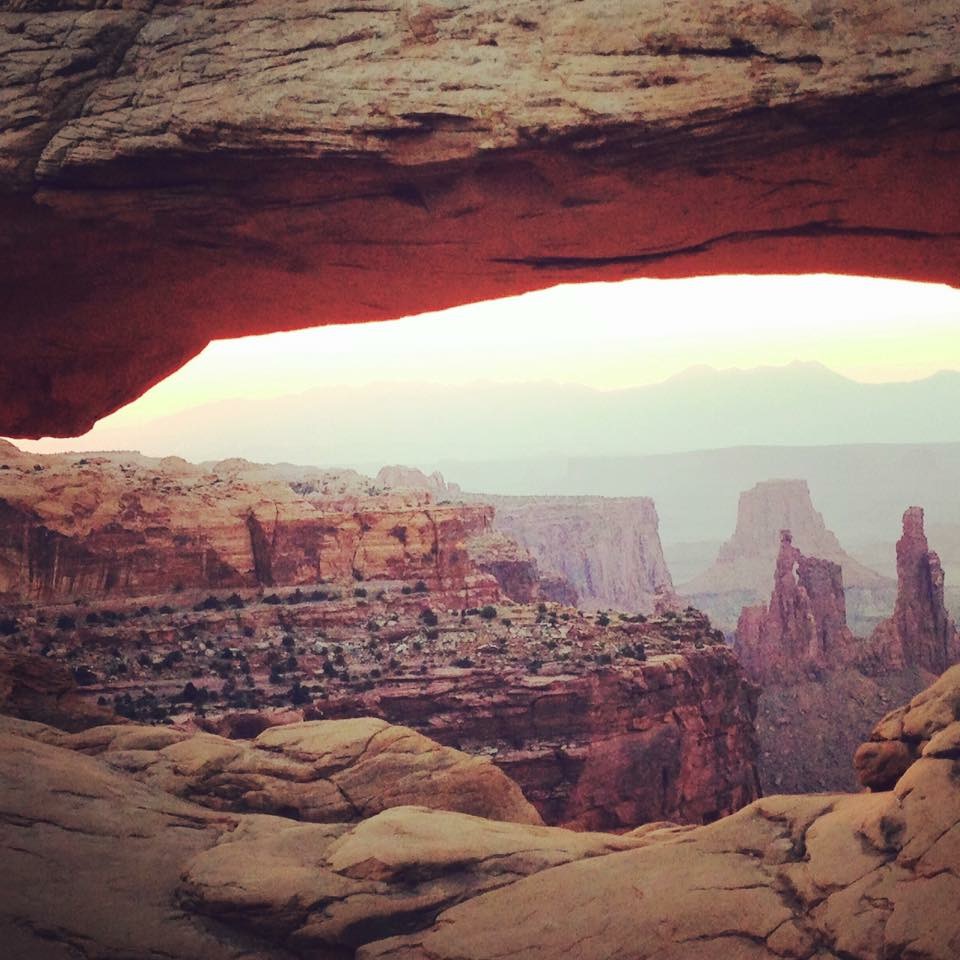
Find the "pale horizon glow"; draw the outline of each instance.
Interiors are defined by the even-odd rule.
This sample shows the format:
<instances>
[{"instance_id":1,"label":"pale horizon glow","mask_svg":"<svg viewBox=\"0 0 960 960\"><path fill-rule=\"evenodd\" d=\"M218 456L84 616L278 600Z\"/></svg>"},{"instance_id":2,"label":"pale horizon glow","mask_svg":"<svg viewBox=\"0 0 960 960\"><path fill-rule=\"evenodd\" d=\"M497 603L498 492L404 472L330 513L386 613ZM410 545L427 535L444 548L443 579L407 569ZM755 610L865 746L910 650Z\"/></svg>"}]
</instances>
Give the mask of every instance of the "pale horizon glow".
<instances>
[{"instance_id":1,"label":"pale horizon glow","mask_svg":"<svg viewBox=\"0 0 960 960\"><path fill-rule=\"evenodd\" d=\"M397 383L466 384L476 382L561 382L608 390L653 384L701 364L720 369L778 366L797 361L821 363L840 374L865 383L919 379L943 369L960 370L960 291L946 286L843 276L818 275L801 277L731 276L570 285L388 322L325 327L214 342L195 358L132 404L101 421L95 430L142 423L190 408L236 397L269 397L301 393L316 387ZM84 437L70 440L15 441L23 448L41 453L83 448Z\"/></svg>"}]
</instances>

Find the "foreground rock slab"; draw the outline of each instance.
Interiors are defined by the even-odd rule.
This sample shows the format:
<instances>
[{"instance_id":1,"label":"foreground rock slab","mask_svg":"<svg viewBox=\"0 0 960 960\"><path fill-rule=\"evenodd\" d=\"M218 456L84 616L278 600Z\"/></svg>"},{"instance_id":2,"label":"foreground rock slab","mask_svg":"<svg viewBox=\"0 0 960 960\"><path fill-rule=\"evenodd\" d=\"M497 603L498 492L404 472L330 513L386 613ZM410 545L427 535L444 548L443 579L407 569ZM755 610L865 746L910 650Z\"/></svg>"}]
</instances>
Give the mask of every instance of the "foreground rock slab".
<instances>
[{"instance_id":1,"label":"foreground rock slab","mask_svg":"<svg viewBox=\"0 0 960 960\"><path fill-rule=\"evenodd\" d=\"M253 957L286 960L293 954L227 928L210 925L178 907L175 896L183 863L215 844L221 834L236 827L236 818L214 813L144 786L82 754L4 733L0 735L0 930L3 955L11 960L70 960L79 956L114 960L174 956L183 960L239 960Z\"/></svg>"},{"instance_id":2,"label":"foreground rock slab","mask_svg":"<svg viewBox=\"0 0 960 960\"><path fill-rule=\"evenodd\" d=\"M488 760L445 747L412 730L370 717L345 720L296 723L267 729L253 741L230 740L210 734L189 734L164 728L132 725L102 726L69 736L44 727L13 727L54 744L100 757L106 765L162 791L217 810L276 814L299 820L328 823L361 820L394 806L416 804L518 823L541 824L541 819L518 786Z\"/></svg>"}]
</instances>

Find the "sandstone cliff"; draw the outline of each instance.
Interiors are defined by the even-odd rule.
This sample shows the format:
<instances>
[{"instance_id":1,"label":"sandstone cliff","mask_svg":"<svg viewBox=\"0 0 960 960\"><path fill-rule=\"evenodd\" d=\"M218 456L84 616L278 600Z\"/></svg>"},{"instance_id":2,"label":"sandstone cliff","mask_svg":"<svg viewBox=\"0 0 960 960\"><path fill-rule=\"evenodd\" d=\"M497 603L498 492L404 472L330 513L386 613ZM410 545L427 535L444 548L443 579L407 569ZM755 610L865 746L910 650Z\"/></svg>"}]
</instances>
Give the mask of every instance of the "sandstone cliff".
<instances>
[{"instance_id":1,"label":"sandstone cliff","mask_svg":"<svg viewBox=\"0 0 960 960\"><path fill-rule=\"evenodd\" d=\"M292 483L287 472L236 460L198 467L177 458L151 459L137 454L26 456L5 446L0 453L0 593L9 600L148 595L236 587L314 584L327 580L350 584L357 580L422 580L435 587L454 591L475 588L476 600L497 595L496 581L473 568L464 546L469 537L490 529L492 509L482 505L437 505L424 495L366 495L360 478L324 477L321 471L305 468Z\"/></svg>"},{"instance_id":2,"label":"sandstone cliff","mask_svg":"<svg viewBox=\"0 0 960 960\"><path fill-rule=\"evenodd\" d=\"M929 550L923 528L923 509L911 506L904 515L904 534L897 546L898 578L896 608L892 617L882 622L868 639L855 638L846 623L841 568L830 561L802 556L784 531L769 606L743 608L733 644L749 676L761 685L758 714L762 780L767 791L773 787L801 791L853 787L848 757L888 703L914 696L936 674L960 659L960 640L944 608L942 571L936 554Z\"/></svg>"},{"instance_id":3,"label":"sandstone cliff","mask_svg":"<svg viewBox=\"0 0 960 960\"><path fill-rule=\"evenodd\" d=\"M416 728L443 743L487 756L519 784L547 823L589 830L620 830L659 820L693 823L709 822L737 810L758 796L754 733L755 693L723 645L604 669L531 675L527 670L478 668L380 682L374 690L359 696L332 696L321 705L326 717L373 715Z\"/></svg>"},{"instance_id":4,"label":"sandstone cliff","mask_svg":"<svg viewBox=\"0 0 960 960\"><path fill-rule=\"evenodd\" d=\"M678 592L695 606L709 614L714 623L732 633L742 606L768 602L770 587L770 572L776 565L782 530L790 530L795 545L804 555L830 561L842 567L845 590L874 593L892 589L892 582L857 562L844 551L836 537L826 526L822 516L814 509L806 480L767 480L740 494L735 533L722 547L710 568L677 588Z\"/></svg>"},{"instance_id":5,"label":"sandstone cliff","mask_svg":"<svg viewBox=\"0 0 960 960\"><path fill-rule=\"evenodd\" d=\"M826 526L821 515L814 509L806 480L767 480L740 495L735 533L721 548L712 568L680 587L681 592L686 595L749 591L765 596L769 589L769 573L776 563L782 530L790 530L795 546L806 555L832 561L842 567L846 586L881 586L885 579L857 562L844 551L836 537Z\"/></svg>"},{"instance_id":6,"label":"sandstone cliff","mask_svg":"<svg viewBox=\"0 0 960 960\"><path fill-rule=\"evenodd\" d=\"M478 495L472 497L494 505L493 526L529 549L544 571L555 571L571 582L582 606L589 609L605 608L646 613L654 612L658 604L669 606L674 600L673 584L663 556L658 527L659 523L654 502L648 498L562 497L511 497Z\"/></svg>"},{"instance_id":7,"label":"sandstone cliff","mask_svg":"<svg viewBox=\"0 0 960 960\"><path fill-rule=\"evenodd\" d=\"M180 3L5 0L0 6L0 212L5 228L0 284L8 295L0 328L0 434L78 433L180 365L212 339L325 323L380 320L586 279L761 272L835 272L957 283L958 190L953 163L960 44L947 0L869 6L802 0L740 5L673 0L655 5L549 0L512 9L484 0L458 7L390 1L376 7L270 0Z\"/></svg>"}]
</instances>

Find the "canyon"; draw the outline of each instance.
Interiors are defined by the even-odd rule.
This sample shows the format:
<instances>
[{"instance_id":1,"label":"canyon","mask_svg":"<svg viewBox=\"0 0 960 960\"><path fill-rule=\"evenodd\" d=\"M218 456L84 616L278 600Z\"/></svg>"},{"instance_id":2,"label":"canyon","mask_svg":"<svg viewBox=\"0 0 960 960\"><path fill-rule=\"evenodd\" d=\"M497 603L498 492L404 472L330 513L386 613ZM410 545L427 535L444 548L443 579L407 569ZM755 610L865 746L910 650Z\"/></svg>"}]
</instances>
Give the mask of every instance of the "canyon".
<instances>
[{"instance_id":1,"label":"canyon","mask_svg":"<svg viewBox=\"0 0 960 960\"><path fill-rule=\"evenodd\" d=\"M945 609L943 575L938 555L928 548L921 507L909 507L903 515L903 533L897 544L898 585L894 612L866 638L855 637L846 622L842 568L831 560L805 556L793 544L790 531L783 530L769 605L742 609L733 646L748 675L761 686L758 726L765 783L781 789L797 790L853 788L852 775L848 761L855 746L875 719L878 705L911 698L960 658L960 635Z\"/></svg>"},{"instance_id":2,"label":"canyon","mask_svg":"<svg viewBox=\"0 0 960 960\"><path fill-rule=\"evenodd\" d=\"M0 665L6 709L28 719L74 727L119 716L232 736L299 719L376 717L415 729L449 746L488 758L515 780L546 822L584 829L623 830L662 819L699 824L731 813L758 796L754 723L757 695L721 636L703 615L642 595L650 560L667 582L652 503L646 500L511 502L510 530L518 519L548 538L555 553L585 537L575 561L592 556L601 575L607 561L650 612L599 610L591 616L572 604L578 593L562 574L541 573L536 556L504 533L496 518L504 506L472 499L456 503L442 478L394 466L373 479L354 472L253 464L239 459L197 465L131 453L36 456L6 444L1 472L4 661ZM635 550L618 561L617 550L633 537Z\"/></svg>"},{"instance_id":3,"label":"canyon","mask_svg":"<svg viewBox=\"0 0 960 960\"><path fill-rule=\"evenodd\" d=\"M721 547L713 564L705 571L678 587L678 592L694 605L708 613L719 626L732 633L742 607L764 601L769 594L770 571L777 565L781 531L789 530L795 547L808 556L831 562L842 568L844 587L853 603L882 606L888 598L892 601L893 582L858 562L846 552L814 507L806 480L764 480L740 495L734 534Z\"/></svg>"},{"instance_id":4,"label":"canyon","mask_svg":"<svg viewBox=\"0 0 960 960\"><path fill-rule=\"evenodd\" d=\"M610 608L622 611L646 613L678 606L672 580L664 558L655 503L648 497L504 496L462 491L458 484L448 485L438 471L428 476L414 468L393 468L389 474L382 470L377 480L389 489L435 492L438 497L488 504L494 508L493 528L528 551L536 561L541 578L548 581L548 597L588 608Z\"/></svg>"}]
</instances>

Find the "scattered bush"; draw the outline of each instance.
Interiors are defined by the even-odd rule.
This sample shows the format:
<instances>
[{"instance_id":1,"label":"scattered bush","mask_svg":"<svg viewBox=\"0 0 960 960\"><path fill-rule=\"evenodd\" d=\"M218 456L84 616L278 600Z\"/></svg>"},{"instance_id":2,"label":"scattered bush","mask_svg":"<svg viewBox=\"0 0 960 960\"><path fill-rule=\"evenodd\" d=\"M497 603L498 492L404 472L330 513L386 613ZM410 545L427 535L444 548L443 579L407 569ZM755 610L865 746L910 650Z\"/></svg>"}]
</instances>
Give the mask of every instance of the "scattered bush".
<instances>
[{"instance_id":1,"label":"scattered bush","mask_svg":"<svg viewBox=\"0 0 960 960\"><path fill-rule=\"evenodd\" d=\"M491 621L497 617L497 609L492 605L489 604L482 607L479 611L479 615L483 620Z\"/></svg>"},{"instance_id":2,"label":"scattered bush","mask_svg":"<svg viewBox=\"0 0 960 960\"><path fill-rule=\"evenodd\" d=\"M609 616L605 613L600 613L596 618L596 622L599 626L603 627L607 627L611 622Z\"/></svg>"},{"instance_id":3,"label":"scattered bush","mask_svg":"<svg viewBox=\"0 0 960 960\"><path fill-rule=\"evenodd\" d=\"M18 621L14 618L9 617L0 618L0 635L6 636L10 636L17 632L19 625Z\"/></svg>"},{"instance_id":4,"label":"scattered bush","mask_svg":"<svg viewBox=\"0 0 960 960\"><path fill-rule=\"evenodd\" d=\"M474 666L474 662L468 657L458 657L451 662L453 666L461 668L470 668Z\"/></svg>"},{"instance_id":5,"label":"scattered bush","mask_svg":"<svg viewBox=\"0 0 960 960\"><path fill-rule=\"evenodd\" d=\"M65 614L60 614L55 621L56 628L59 630L74 630L76 627L76 622L73 617Z\"/></svg>"},{"instance_id":6,"label":"scattered bush","mask_svg":"<svg viewBox=\"0 0 960 960\"><path fill-rule=\"evenodd\" d=\"M194 605L192 609L196 612L207 611L222 611L224 607L222 602L216 597L212 595L208 595L208 597Z\"/></svg>"},{"instance_id":7,"label":"scattered bush","mask_svg":"<svg viewBox=\"0 0 960 960\"><path fill-rule=\"evenodd\" d=\"M439 621L437 614L429 608L424 608L421 612L420 619L426 626L431 627L437 626Z\"/></svg>"},{"instance_id":8,"label":"scattered bush","mask_svg":"<svg viewBox=\"0 0 960 960\"><path fill-rule=\"evenodd\" d=\"M353 596L356 598L366 598L368 594L366 589L362 587L356 587L353 592Z\"/></svg>"},{"instance_id":9,"label":"scattered bush","mask_svg":"<svg viewBox=\"0 0 960 960\"><path fill-rule=\"evenodd\" d=\"M227 598L225 602L228 607L232 609L242 609L245 607L245 603L242 597L238 594L234 593Z\"/></svg>"},{"instance_id":10,"label":"scattered bush","mask_svg":"<svg viewBox=\"0 0 960 960\"><path fill-rule=\"evenodd\" d=\"M414 586L413 591L416 593L426 593L430 591L426 583L422 580L418 580Z\"/></svg>"},{"instance_id":11,"label":"scattered bush","mask_svg":"<svg viewBox=\"0 0 960 960\"><path fill-rule=\"evenodd\" d=\"M73 668L73 674L75 682L79 685L83 686L87 686L95 684L98 678L94 672L86 666L83 665Z\"/></svg>"},{"instance_id":12,"label":"scattered bush","mask_svg":"<svg viewBox=\"0 0 960 960\"><path fill-rule=\"evenodd\" d=\"M263 603L273 605L278 605L282 603L281 598L275 593L268 595L263 598Z\"/></svg>"}]
</instances>

